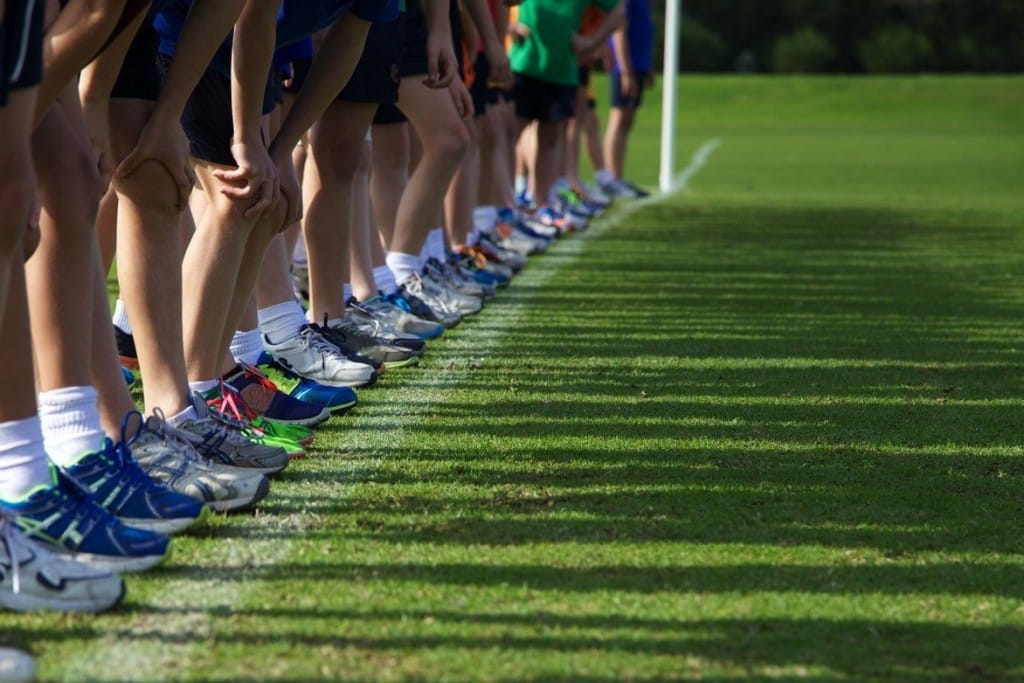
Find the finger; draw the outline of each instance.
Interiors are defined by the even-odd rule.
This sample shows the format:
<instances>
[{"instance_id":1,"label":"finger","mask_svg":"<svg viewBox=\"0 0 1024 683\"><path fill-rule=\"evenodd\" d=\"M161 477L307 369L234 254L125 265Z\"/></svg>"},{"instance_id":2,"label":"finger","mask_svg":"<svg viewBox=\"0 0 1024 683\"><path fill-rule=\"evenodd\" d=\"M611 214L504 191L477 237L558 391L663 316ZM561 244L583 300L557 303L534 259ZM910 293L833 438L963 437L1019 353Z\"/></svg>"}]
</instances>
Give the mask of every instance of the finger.
<instances>
[{"instance_id":1,"label":"finger","mask_svg":"<svg viewBox=\"0 0 1024 683\"><path fill-rule=\"evenodd\" d=\"M239 200L250 199L254 197L257 189L250 185L239 187L233 187L229 186L221 189L222 194L232 199Z\"/></svg>"},{"instance_id":2,"label":"finger","mask_svg":"<svg viewBox=\"0 0 1024 683\"><path fill-rule=\"evenodd\" d=\"M250 177L251 173L249 169L244 169L240 167L233 169L215 169L212 174L219 179L225 181L235 181L244 180Z\"/></svg>"},{"instance_id":3,"label":"finger","mask_svg":"<svg viewBox=\"0 0 1024 683\"><path fill-rule=\"evenodd\" d=\"M137 150L133 150L117 167L115 170L115 176L122 178L126 178L134 172L141 162L141 155L138 154Z\"/></svg>"},{"instance_id":4,"label":"finger","mask_svg":"<svg viewBox=\"0 0 1024 683\"><path fill-rule=\"evenodd\" d=\"M259 199L248 209L244 212L245 218L252 218L260 215L269 208L272 203L271 199L265 195L261 195Z\"/></svg>"}]
</instances>

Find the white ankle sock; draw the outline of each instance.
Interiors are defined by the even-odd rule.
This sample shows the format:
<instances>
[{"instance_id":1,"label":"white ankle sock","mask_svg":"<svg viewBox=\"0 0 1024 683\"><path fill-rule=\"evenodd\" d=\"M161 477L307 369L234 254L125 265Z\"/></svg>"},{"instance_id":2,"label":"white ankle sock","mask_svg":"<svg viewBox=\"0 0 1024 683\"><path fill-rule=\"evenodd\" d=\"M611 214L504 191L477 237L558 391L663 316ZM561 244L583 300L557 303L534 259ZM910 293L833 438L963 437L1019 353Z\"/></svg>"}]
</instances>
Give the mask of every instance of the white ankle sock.
<instances>
[{"instance_id":1,"label":"white ankle sock","mask_svg":"<svg viewBox=\"0 0 1024 683\"><path fill-rule=\"evenodd\" d=\"M351 283L345 283L343 290L343 294L344 300L346 304L353 295L353 291Z\"/></svg>"},{"instance_id":2,"label":"white ankle sock","mask_svg":"<svg viewBox=\"0 0 1024 683\"><path fill-rule=\"evenodd\" d=\"M127 314L126 308L122 300L119 297L116 301L115 308L112 318L113 324L123 332L127 334L132 334L132 329Z\"/></svg>"},{"instance_id":3,"label":"white ankle sock","mask_svg":"<svg viewBox=\"0 0 1024 683\"><path fill-rule=\"evenodd\" d=\"M19 420L0 423L0 499L15 502L25 497L30 491L39 486L49 487L52 483L49 460L44 447L42 431L39 416Z\"/></svg>"},{"instance_id":4,"label":"white ankle sock","mask_svg":"<svg viewBox=\"0 0 1024 683\"><path fill-rule=\"evenodd\" d=\"M394 274L387 265L374 267L374 278L380 291L385 295L391 295L397 293L397 285Z\"/></svg>"},{"instance_id":5,"label":"white ankle sock","mask_svg":"<svg viewBox=\"0 0 1024 683\"><path fill-rule=\"evenodd\" d=\"M302 266L308 266L308 258L305 240L301 234L300 235L296 243L292 256L292 263Z\"/></svg>"},{"instance_id":6,"label":"white ankle sock","mask_svg":"<svg viewBox=\"0 0 1024 683\"><path fill-rule=\"evenodd\" d=\"M611 184L614 180L613 175L606 169L600 169L595 172L595 178L599 184L604 185Z\"/></svg>"},{"instance_id":7,"label":"white ankle sock","mask_svg":"<svg viewBox=\"0 0 1024 683\"><path fill-rule=\"evenodd\" d=\"M398 252L387 252L386 261L388 266L394 275L396 283L400 285L409 280L418 273L421 267L420 255L416 255Z\"/></svg>"},{"instance_id":8,"label":"white ankle sock","mask_svg":"<svg viewBox=\"0 0 1024 683\"><path fill-rule=\"evenodd\" d=\"M288 301L265 308L258 311L260 333L269 339L271 343L278 344L298 335L300 329L308 323L301 306L296 301Z\"/></svg>"},{"instance_id":9,"label":"white ankle sock","mask_svg":"<svg viewBox=\"0 0 1024 683\"><path fill-rule=\"evenodd\" d=\"M102 448L105 436L100 424L96 390L91 386L76 386L39 393L39 413L46 452L58 466L70 466L86 455Z\"/></svg>"},{"instance_id":10,"label":"white ankle sock","mask_svg":"<svg viewBox=\"0 0 1024 683\"><path fill-rule=\"evenodd\" d=\"M259 328L246 331L236 331L232 339L230 346L230 352L234 358L238 361L247 363L251 365L255 365L264 349L261 332Z\"/></svg>"},{"instance_id":11,"label":"white ankle sock","mask_svg":"<svg viewBox=\"0 0 1024 683\"><path fill-rule=\"evenodd\" d=\"M219 385L219 378L216 379L202 380L201 381L189 382L189 387L192 392L197 392L202 395L210 391Z\"/></svg>"},{"instance_id":12,"label":"white ankle sock","mask_svg":"<svg viewBox=\"0 0 1024 683\"><path fill-rule=\"evenodd\" d=\"M172 426L179 426L189 419L198 419L198 414L193 404L190 404L187 408L176 414L168 417L167 420Z\"/></svg>"},{"instance_id":13,"label":"white ankle sock","mask_svg":"<svg viewBox=\"0 0 1024 683\"><path fill-rule=\"evenodd\" d=\"M524 175L516 175L514 181L514 191L516 195L522 194L527 191L528 185L528 177Z\"/></svg>"}]
</instances>

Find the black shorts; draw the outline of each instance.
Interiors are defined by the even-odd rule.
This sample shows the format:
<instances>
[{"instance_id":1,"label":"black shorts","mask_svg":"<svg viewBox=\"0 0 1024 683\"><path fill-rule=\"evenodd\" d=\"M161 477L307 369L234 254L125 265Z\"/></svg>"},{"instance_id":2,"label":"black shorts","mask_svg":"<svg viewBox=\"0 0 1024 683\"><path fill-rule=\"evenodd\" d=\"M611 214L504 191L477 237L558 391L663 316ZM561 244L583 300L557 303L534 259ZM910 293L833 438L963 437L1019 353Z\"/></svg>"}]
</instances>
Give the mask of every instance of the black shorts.
<instances>
[{"instance_id":1,"label":"black shorts","mask_svg":"<svg viewBox=\"0 0 1024 683\"><path fill-rule=\"evenodd\" d=\"M621 73L613 71L610 75L610 84L611 106L616 108L635 109L641 106L644 88L644 84L649 74L638 73L635 77L637 82L637 96L634 98L624 97L621 92Z\"/></svg>"},{"instance_id":2,"label":"black shorts","mask_svg":"<svg viewBox=\"0 0 1024 683\"><path fill-rule=\"evenodd\" d=\"M483 53L478 53L474 61L474 82L469 90L473 103L475 116L481 116L485 114L487 106L489 103L489 89L487 85L487 81L489 77L489 64Z\"/></svg>"},{"instance_id":3,"label":"black shorts","mask_svg":"<svg viewBox=\"0 0 1024 683\"><path fill-rule=\"evenodd\" d=\"M576 87L543 81L523 74L515 74L514 85L514 92L516 115L520 118L545 122L556 122L571 119L575 114Z\"/></svg>"},{"instance_id":4,"label":"black shorts","mask_svg":"<svg viewBox=\"0 0 1024 683\"><path fill-rule=\"evenodd\" d=\"M302 86L305 82L312 64L312 58L302 58L291 61L291 67L292 71L291 76L287 83L283 85L284 92L293 95L298 94Z\"/></svg>"},{"instance_id":5,"label":"black shorts","mask_svg":"<svg viewBox=\"0 0 1024 683\"><path fill-rule=\"evenodd\" d=\"M132 42L110 96L115 99L135 99L157 101L161 89L162 77L158 59L159 36L149 23L145 23L139 30Z\"/></svg>"},{"instance_id":6,"label":"black shorts","mask_svg":"<svg viewBox=\"0 0 1024 683\"><path fill-rule=\"evenodd\" d=\"M590 83L591 73L591 69L589 66L585 66L581 65L578 69L578 81L579 87L587 87Z\"/></svg>"},{"instance_id":7,"label":"black shorts","mask_svg":"<svg viewBox=\"0 0 1024 683\"><path fill-rule=\"evenodd\" d=\"M406 10L401 16L403 37L402 42L403 47L400 73L402 77L424 75L428 73L427 56L427 46L428 30L426 20L419 1L406 2ZM453 2L449 4L450 12L451 33L460 75L464 73L464 57L461 45L463 33L457 3Z\"/></svg>"},{"instance_id":8,"label":"black shorts","mask_svg":"<svg viewBox=\"0 0 1024 683\"><path fill-rule=\"evenodd\" d=\"M401 74L403 22L400 18L393 21L373 24L369 31L362 56L351 78L339 95L338 99L352 102L390 104L397 102Z\"/></svg>"},{"instance_id":9,"label":"black shorts","mask_svg":"<svg viewBox=\"0 0 1024 683\"><path fill-rule=\"evenodd\" d=\"M187 102L181 118L181 125L189 141L191 155L200 160L225 166L237 166L231 150L231 141L234 134L231 101L231 92L229 78L209 67L203 75ZM171 59L164 55L160 55L159 62L165 74Z\"/></svg>"},{"instance_id":10,"label":"black shorts","mask_svg":"<svg viewBox=\"0 0 1024 683\"><path fill-rule=\"evenodd\" d=\"M6 104L8 93L37 86L41 82L42 72L42 44L43 32L42 27L46 0L25 0L21 2L6 2L6 13L0 26L0 106Z\"/></svg>"},{"instance_id":11,"label":"black shorts","mask_svg":"<svg viewBox=\"0 0 1024 683\"><path fill-rule=\"evenodd\" d=\"M408 120L403 113L399 110L395 104L381 104L378 108L372 121L373 125L388 125L393 124L404 123Z\"/></svg>"}]
</instances>

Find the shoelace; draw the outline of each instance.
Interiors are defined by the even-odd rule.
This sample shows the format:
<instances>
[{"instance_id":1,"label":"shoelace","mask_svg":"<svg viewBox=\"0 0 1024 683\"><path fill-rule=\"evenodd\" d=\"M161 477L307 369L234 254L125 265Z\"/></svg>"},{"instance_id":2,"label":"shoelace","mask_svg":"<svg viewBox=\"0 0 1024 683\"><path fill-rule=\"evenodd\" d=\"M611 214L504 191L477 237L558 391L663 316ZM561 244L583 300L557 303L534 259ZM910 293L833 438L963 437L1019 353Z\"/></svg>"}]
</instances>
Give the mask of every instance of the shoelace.
<instances>
[{"instance_id":1,"label":"shoelace","mask_svg":"<svg viewBox=\"0 0 1024 683\"><path fill-rule=\"evenodd\" d=\"M178 428L168 422L161 408L155 408L152 415L148 417L135 438L139 436L143 431L152 433L158 436L165 444L182 453L187 460L194 461L207 466L213 465L213 461L205 456L196 449L196 445L201 444L203 440L199 436Z\"/></svg>"},{"instance_id":2,"label":"shoelace","mask_svg":"<svg viewBox=\"0 0 1024 683\"><path fill-rule=\"evenodd\" d=\"M300 330L299 337L305 350L312 350L321 354L334 357L341 355L340 350L334 345L324 336L323 331L319 326L309 325Z\"/></svg>"},{"instance_id":3,"label":"shoelace","mask_svg":"<svg viewBox=\"0 0 1024 683\"><path fill-rule=\"evenodd\" d=\"M18 540L20 540L20 534L15 524L15 519L13 514L0 507L0 541L2 541L10 558L12 567L12 577L13 593L20 593L20 562L17 555Z\"/></svg>"},{"instance_id":4,"label":"shoelace","mask_svg":"<svg viewBox=\"0 0 1024 683\"><path fill-rule=\"evenodd\" d=\"M226 416L231 417L239 423L244 425L262 437L264 431L252 422L260 416L252 410L238 392L221 380L220 385L220 397L214 398L207 402L208 407L212 408L217 412Z\"/></svg>"}]
</instances>

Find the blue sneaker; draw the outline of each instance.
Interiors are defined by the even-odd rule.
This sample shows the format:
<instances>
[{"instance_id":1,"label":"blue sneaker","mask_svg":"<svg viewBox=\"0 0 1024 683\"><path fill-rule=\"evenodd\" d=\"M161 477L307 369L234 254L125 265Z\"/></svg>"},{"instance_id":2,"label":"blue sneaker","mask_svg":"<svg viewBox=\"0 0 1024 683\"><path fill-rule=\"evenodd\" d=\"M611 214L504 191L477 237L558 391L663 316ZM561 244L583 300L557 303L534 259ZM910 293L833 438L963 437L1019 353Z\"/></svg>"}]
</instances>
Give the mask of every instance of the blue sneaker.
<instances>
[{"instance_id":1,"label":"blue sneaker","mask_svg":"<svg viewBox=\"0 0 1024 683\"><path fill-rule=\"evenodd\" d=\"M95 502L126 526L166 534L171 534L185 529L201 518L207 508L203 503L156 482L144 472L132 456L125 440L115 445L108 437L102 450L86 455L74 464L64 468L64 473L88 492ZM122 437L129 420L136 416L141 426L144 420L139 413L134 412L125 417L122 428Z\"/></svg>"},{"instance_id":2,"label":"blue sneaker","mask_svg":"<svg viewBox=\"0 0 1024 683\"><path fill-rule=\"evenodd\" d=\"M223 379L225 383L238 392L247 406L258 415L276 422L311 427L321 424L330 418L332 412L326 406L299 398L282 390L259 369L244 362L240 362L237 366L226 374Z\"/></svg>"},{"instance_id":3,"label":"blue sneaker","mask_svg":"<svg viewBox=\"0 0 1024 683\"><path fill-rule=\"evenodd\" d=\"M45 546L48 550L97 567L118 573L141 571L156 566L168 555L171 540L163 534L126 526L96 503L86 490L53 467L53 484L47 487L38 486L20 501L4 501L4 506L16 516L16 522L27 537Z\"/></svg>"},{"instance_id":4,"label":"blue sneaker","mask_svg":"<svg viewBox=\"0 0 1024 683\"><path fill-rule=\"evenodd\" d=\"M126 383L129 388L135 384L136 380L135 374L129 368L122 366L122 374Z\"/></svg>"},{"instance_id":5,"label":"blue sneaker","mask_svg":"<svg viewBox=\"0 0 1024 683\"><path fill-rule=\"evenodd\" d=\"M282 392L300 400L325 408L333 414L342 414L357 405L357 393L349 386L327 386L310 379L302 377L278 362L264 351L256 362L255 368L270 381Z\"/></svg>"}]
</instances>

